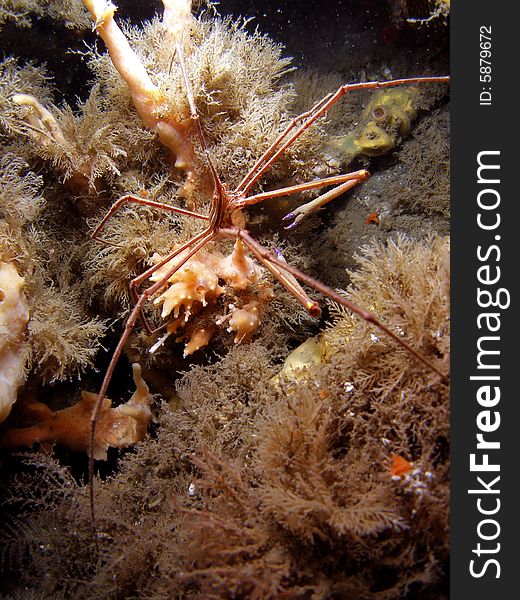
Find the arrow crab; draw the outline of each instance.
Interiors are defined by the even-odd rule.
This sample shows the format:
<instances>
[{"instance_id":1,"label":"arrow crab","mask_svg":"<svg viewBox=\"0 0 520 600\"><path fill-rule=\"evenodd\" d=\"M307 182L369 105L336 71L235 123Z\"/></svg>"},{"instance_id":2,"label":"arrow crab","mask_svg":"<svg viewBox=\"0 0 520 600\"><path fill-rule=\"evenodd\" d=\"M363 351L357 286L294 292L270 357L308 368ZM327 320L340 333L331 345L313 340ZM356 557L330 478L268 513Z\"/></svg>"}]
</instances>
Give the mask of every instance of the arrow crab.
<instances>
[{"instance_id":1,"label":"arrow crab","mask_svg":"<svg viewBox=\"0 0 520 600\"><path fill-rule=\"evenodd\" d=\"M382 90L395 87L448 82L448 77L421 77L340 85L335 92L326 95L308 110L286 122L279 133L231 190L222 180L206 139L205 129L211 125L198 108L189 67L189 55L194 52L193 25L190 2L179 0L163 0L165 10L162 25L171 55L170 71L176 71L185 96L184 115L169 107L164 89L150 78L145 67L114 20L115 7L105 0L83 0L91 13L97 31L107 45L112 63L128 87L133 103L141 121L175 157L175 167L186 174L181 194L185 199L185 206L173 205L138 194L126 193L115 202L94 230L92 238L103 241L103 232L116 212L124 206L132 204L192 219L203 224L190 237L163 255L155 254L152 265L130 282L130 293L133 304L117 346L112 355L91 417L90 440L90 495L92 522L95 531L93 480L96 426L115 367L139 319L149 334L153 333L144 312L149 300L162 305L162 317L174 316L161 329L167 329L151 348L154 352L169 334L177 334L211 302L216 303L225 284L237 291L239 305L228 301L225 314L190 329L185 352L189 354L207 343L218 326L227 326L235 335L235 343L250 339L260 325L263 307L273 296L272 288L263 282L264 268L289 292L312 318L320 315L320 305L306 293L303 284L373 324L447 383L449 377L417 349L408 343L402 333L385 324L371 311L355 305L343 295L288 263L278 250L265 248L248 231L242 210L263 201L324 188L332 188L291 211L284 218L290 223L286 229L294 228L301 220L362 182L370 175L365 169L323 177L268 191L253 192L262 179L341 98L359 90ZM227 256L208 249L215 240L234 240L233 252ZM204 190L210 195L209 212L199 212L196 197ZM257 290L245 302L238 292L257 286Z\"/></svg>"}]
</instances>

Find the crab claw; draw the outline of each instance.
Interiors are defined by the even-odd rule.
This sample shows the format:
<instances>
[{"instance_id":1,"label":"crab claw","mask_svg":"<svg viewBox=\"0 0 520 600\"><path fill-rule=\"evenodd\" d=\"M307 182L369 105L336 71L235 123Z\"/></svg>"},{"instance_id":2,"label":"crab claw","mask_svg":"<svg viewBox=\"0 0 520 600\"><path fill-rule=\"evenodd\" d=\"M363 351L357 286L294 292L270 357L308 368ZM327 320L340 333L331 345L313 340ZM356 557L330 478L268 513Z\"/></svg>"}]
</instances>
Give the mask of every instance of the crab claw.
<instances>
[{"instance_id":1,"label":"crab claw","mask_svg":"<svg viewBox=\"0 0 520 600\"><path fill-rule=\"evenodd\" d=\"M291 230L295 228L298 224L304 217L305 213L297 209L294 211L289 213L282 218L282 220L286 221L291 219L292 220L294 221L287 226L283 228L286 230Z\"/></svg>"},{"instance_id":2,"label":"crab claw","mask_svg":"<svg viewBox=\"0 0 520 600\"><path fill-rule=\"evenodd\" d=\"M290 212L282 218L283 221L292 220L294 221L287 226L283 228L286 230L291 230L295 228L296 227L299 220L297 217L295 212Z\"/></svg>"}]
</instances>

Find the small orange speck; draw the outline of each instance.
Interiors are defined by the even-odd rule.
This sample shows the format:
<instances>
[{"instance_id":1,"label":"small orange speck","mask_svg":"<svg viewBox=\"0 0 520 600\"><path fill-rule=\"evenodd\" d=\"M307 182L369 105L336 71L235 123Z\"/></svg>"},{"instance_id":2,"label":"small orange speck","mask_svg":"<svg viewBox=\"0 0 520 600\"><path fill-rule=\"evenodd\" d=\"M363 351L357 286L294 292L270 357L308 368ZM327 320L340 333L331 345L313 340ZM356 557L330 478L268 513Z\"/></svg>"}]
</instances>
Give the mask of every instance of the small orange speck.
<instances>
[{"instance_id":1,"label":"small orange speck","mask_svg":"<svg viewBox=\"0 0 520 600\"><path fill-rule=\"evenodd\" d=\"M365 220L365 223L368 224L372 223L378 225L379 225L380 221L379 218L378 213L374 211L375 212L370 213Z\"/></svg>"},{"instance_id":2,"label":"small orange speck","mask_svg":"<svg viewBox=\"0 0 520 600\"><path fill-rule=\"evenodd\" d=\"M390 469L391 475L394 476L401 477L407 473L413 468L413 464L401 456L399 455L393 454L391 455L392 461L392 465Z\"/></svg>"},{"instance_id":3,"label":"small orange speck","mask_svg":"<svg viewBox=\"0 0 520 600\"><path fill-rule=\"evenodd\" d=\"M139 193L139 196L143 198L147 198L149 194L149 192L145 189L141 189Z\"/></svg>"}]
</instances>

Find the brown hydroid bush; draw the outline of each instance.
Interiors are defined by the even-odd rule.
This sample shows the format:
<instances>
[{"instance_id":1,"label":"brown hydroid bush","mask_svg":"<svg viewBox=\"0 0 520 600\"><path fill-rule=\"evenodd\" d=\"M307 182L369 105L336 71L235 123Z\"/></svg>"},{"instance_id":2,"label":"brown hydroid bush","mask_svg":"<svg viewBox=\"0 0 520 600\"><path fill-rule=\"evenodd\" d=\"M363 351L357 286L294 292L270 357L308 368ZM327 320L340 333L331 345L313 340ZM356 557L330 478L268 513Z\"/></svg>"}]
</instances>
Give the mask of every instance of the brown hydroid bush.
<instances>
[{"instance_id":1,"label":"brown hydroid bush","mask_svg":"<svg viewBox=\"0 0 520 600\"><path fill-rule=\"evenodd\" d=\"M173 409L164 404L157 415L157 432L121 458L118 472L97 487L96 498L100 536L98 559L91 536L85 488L72 481L54 459L32 456L10 486L10 504L18 506L16 521L7 516L6 556L10 556L8 566L29 588L44 585L49 598L65 590L76 598L374 598L435 597L446 592L445 581L449 548L449 442L448 393L446 385L389 341L374 338L374 332L360 321L338 311L336 321L322 337L327 353L326 361L309 369L306 379L270 381L276 370L277 353L259 342L236 347L212 365L195 367L185 374L178 387L181 403ZM432 237L427 244L417 245L400 238L387 246L367 247L360 259L360 270L352 274L352 294L379 307L391 327L400 327L412 342L437 361L447 361L449 352L447 300L448 240ZM392 467L397 455L407 467L400 471ZM22 478L32 476L31 491L25 490Z\"/></svg>"},{"instance_id":2,"label":"brown hydroid bush","mask_svg":"<svg viewBox=\"0 0 520 600\"><path fill-rule=\"evenodd\" d=\"M350 292L351 299L360 305L366 306L380 316L382 321L390 324L397 333L410 338L415 346L433 359L441 369L449 370L449 239L432 236L419 243L400 237L395 241L390 241L386 247L379 245L364 248L362 255L358 259L359 269L351 273L352 288ZM334 324L324 333L323 342L326 353L330 351L335 358L348 355L352 365L347 375L356 390L368 384L383 399L400 385L410 385L412 394L416 385L420 390L425 384L424 377L417 377L421 368L412 357L401 351L389 352L389 342L377 331L348 313L345 309L337 308L332 310L336 317ZM376 358L378 362L377 371L374 363Z\"/></svg>"},{"instance_id":3,"label":"brown hydroid bush","mask_svg":"<svg viewBox=\"0 0 520 600\"><path fill-rule=\"evenodd\" d=\"M21 156L7 151L0 160L0 261L12 262L25 279L25 292L29 304L30 316L25 353L26 367L46 383L76 377L92 364L99 342L106 329L101 319L93 317L88 313L85 291L81 283L75 281L73 270L74 251L63 255L55 242L55 234L51 229L42 229L47 207L42 177L35 174Z\"/></svg>"},{"instance_id":4,"label":"brown hydroid bush","mask_svg":"<svg viewBox=\"0 0 520 600\"><path fill-rule=\"evenodd\" d=\"M218 527L234 529L235 515L227 515L239 497L245 505L252 502L255 527L267 528L296 562L307 551L311 557L296 577L293 564L285 562L286 570L277 593L283 596L283 583L293 590L306 580L318 598L339 592L365 598L376 592L383 598L398 598L416 588L433 590L448 558L449 454L448 390L445 385L390 342L378 338L366 324L340 311L333 326L324 334L322 342L328 355L328 363L312 368L303 382L286 381L270 404L257 413L253 437L258 441L251 462L245 458L239 493L215 484L215 470L221 473L220 481L232 482L236 467L206 458L200 469L204 479L196 485L208 490L204 507L192 515L195 538L188 543L188 554L197 560L190 576L205 594L224 574L231 589L242 584L229 561L223 566L222 556L236 557L240 547L235 534L226 536L223 532L207 543L202 524L221 519ZM366 305L376 307L388 323L405 334L429 356L446 363L449 358L449 315L448 310L449 244L446 239L432 238L420 246L401 238L387 246L367 247L360 259L360 270L352 274L352 294ZM392 455L399 455L411 462L410 472L392 476ZM248 474L251 488L244 493L243 475ZM331 574L326 584L319 577L324 572ZM247 513L242 505L237 514ZM256 510L264 517L259 522Z\"/></svg>"}]
</instances>

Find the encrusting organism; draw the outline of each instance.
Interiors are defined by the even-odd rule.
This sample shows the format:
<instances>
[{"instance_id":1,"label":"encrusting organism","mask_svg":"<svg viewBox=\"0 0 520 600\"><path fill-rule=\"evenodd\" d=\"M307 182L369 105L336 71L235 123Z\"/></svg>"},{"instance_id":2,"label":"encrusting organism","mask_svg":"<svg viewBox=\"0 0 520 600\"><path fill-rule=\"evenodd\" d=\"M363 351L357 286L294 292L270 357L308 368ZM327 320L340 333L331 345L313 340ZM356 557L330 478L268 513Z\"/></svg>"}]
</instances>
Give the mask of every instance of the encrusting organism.
<instances>
[{"instance_id":1,"label":"encrusting organism","mask_svg":"<svg viewBox=\"0 0 520 600\"><path fill-rule=\"evenodd\" d=\"M410 462L401 456L399 455L393 454L391 455L392 463L390 470L392 477L400 478L411 471L413 467L413 463Z\"/></svg>"},{"instance_id":2,"label":"encrusting organism","mask_svg":"<svg viewBox=\"0 0 520 600\"><path fill-rule=\"evenodd\" d=\"M363 124L358 132L348 134L333 140L332 144L340 150L344 161L348 163L359 155L365 155L370 157L379 156L386 153L396 146L397 142L409 134L412 122L416 118L421 96L420 91L417 87L403 87L386 90L380 90L375 93L363 112L361 119Z\"/></svg>"},{"instance_id":3,"label":"encrusting organism","mask_svg":"<svg viewBox=\"0 0 520 600\"><path fill-rule=\"evenodd\" d=\"M69 407L54 412L41 402L26 403L23 407L24 418L33 424L24 428L12 428L0 435L0 448L31 447L37 443L53 443L76 451L87 452L89 448L89 419L97 398L97 394L83 391L79 402ZM140 366L136 362L133 366L133 376L136 390L128 402L113 408L109 399L105 397L100 416L93 446L90 450L97 460L106 460L108 448L125 448L143 440L152 417L151 406L152 397L146 384L142 378Z\"/></svg>"},{"instance_id":4,"label":"encrusting organism","mask_svg":"<svg viewBox=\"0 0 520 600\"><path fill-rule=\"evenodd\" d=\"M27 28L31 26L31 16L42 17L49 17L57 21L63 22L67 28L87 28L89 24L88 17L82 5L74 0L6 0L1 3L0 8L0 28L7 20L15 23L17 27L22 27Z\"/></svg>"},{"instance_id":5,"label":"encrusting organism","mask_svg":"<svg viewBox=\"0 0 520 600\"><path fill-rule=\"evenodd\" d=\"M24 292L24 279L20 277L15 267L11 263L0 262L0 422L5 420L17 398L18 389L25 379L24 366L24 350L26 325L29 319L29 311Z\"/></svg>"},{"instance_id":6,"label":"encrusting organism","mask_svg":"<svg viewBox=\"0 0 520 600\"><path fill-rule=\"evenodd\" d=\"M118 459L118 471L98 486L96 500L100 532L98 554L90 534L86 490L68 485L65 500L23 510L20 524L5 538L14 555L22 540L32 543L22 581L37 581L52 596L67 583L70 597L179 597L210 598L235 597L300 598L312 593L318 597L370 598L377 592L383 600L399 600L420 589L426 598L435 597L436 587L446 588L449 542L449 396L447 387L431 372L384 338L374 343L366 323L338 310L323 345L322 361L307 360L307 378L289 370L271 384L280 360L258 342L234 347L213 364L193 366L177 385L182 404L176 411L165 405L159 408L157 433ZM362 250L360 276L350 292L378 304L385 315L400 314L400 325L413 338L427 330L427 351L449 361L449 241L435 237L417 245L402 237L387 245L371 245ZM57 460L44 454L29 487L13 484L14 496L60 494L63 478ZM392 454L401 456L414 465L402 477L392 478ZM31 455L20 460L34 463L38 458ZM391 379L397 368L402 376Z\"/></svg>"},{"instance_id":7,"label":"encrusting organism","mask_svg":"<svg viewBox=\"0 0 520 600\"><path fill-rule=\"evenodd\" d=\"M196 257L192 257L167 280L169 287L154 300L154 304L162 305L161 317L164 318L173 313L174 320L167 325L167 332L157 344L162 344L168 335L175 333L187 323L193 311L206 306L210 303L214 304L225 292L224 285L230 287L239 295L225 305L225 314L196 327L192 327L184 351L185 357L207 344L216 330L218 325L227 324L227 330L235 334L234 343L249 341L260 325L263 307L274 295L271 286L266 282L260 283L264 271L250 257L246 256L243 242L239 238L235 243L232 253L226 256L219 252L199 252ZM170 268L167 262L150 277L151 281L161 281ZM151 258L155 262L160 262L162 257L156 254ZM182 253L178 256L182 261Z\"/></svg>"},{"instance_id":8,"label":"encrusting organism","mask_svg":"<svg viewBox=\"0 0 520 600\"><path fill-rule=\"evenodd\" d=\"M99 88L95 87L77 116L67 104L61 110L55 107L52 112L40 103L36 97L28 94L16 94L11 97L11 102L20 108L17 116L18 121L16 129L31 140L35 153L53 165L71 191L84 192L91 188L95 190L99 187L102 177L113 177L120 174L117 165L117 157L126 155L124 129L121 124L115 124L102 108L102 102L98 100Z\"/></svg>"},{"instance_id":9,"label":"encrusting organism","mask_svg":"<svg viewBox=\"0 0 520 600\"><path fill-rule=\"evenodd\" d=\"M28 323L24 346L23 364L26 371L45 383L66 380L78 375L91 365L101 337L107 328L102 320L92 316L87 309L87 296L73 271L73 262L78 259L75 251L61 249L58 243L59 231L54 231L51 224L47 230L43 226L54 207L48 200L47 189L43 190L44 178L31 170L28 163L14 149L6 151L0 160L0 262L12 264L25 282L24 292L31 317Z\"/></svg>"},{"instance_id":10,"label":"encrusting organism","mask_svg":"<svg viewBox=\"0 0 520 600\"><path fill-rule=\"evenodd\" d=\"M402 21L416 25L428 25L437 22L446 23L450 13L450 0L428 0L424 2L405 0L393 0L393 16L397 22Z\"/></svg>"}]
</instances>

